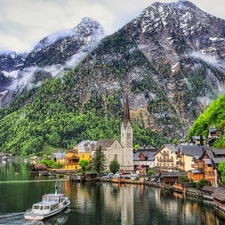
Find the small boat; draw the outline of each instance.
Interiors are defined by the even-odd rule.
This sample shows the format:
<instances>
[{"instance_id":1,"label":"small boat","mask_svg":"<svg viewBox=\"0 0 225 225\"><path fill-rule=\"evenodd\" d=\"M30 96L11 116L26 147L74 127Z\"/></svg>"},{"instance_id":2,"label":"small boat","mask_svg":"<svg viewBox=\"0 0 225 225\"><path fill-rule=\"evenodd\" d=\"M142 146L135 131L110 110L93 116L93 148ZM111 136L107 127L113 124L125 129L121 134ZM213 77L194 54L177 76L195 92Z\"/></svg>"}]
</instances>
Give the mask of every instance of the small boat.
<instances>
[{"instance_id":1,"label":"small boat","mask_svg":"<svg viewBox=\"0 0 225 225\"><path fill-rule=\"evenodd\" d=\"M70 200L63 194L58 194L57 191L57 187L55 184L55 193L51 194L47 194L43 195L42 200L43 201L33 204L32 208L27 210L24 215L25 219L28 220L43 220L59 213L65 209L70 205Z\"/></svg>"}]
</instances>

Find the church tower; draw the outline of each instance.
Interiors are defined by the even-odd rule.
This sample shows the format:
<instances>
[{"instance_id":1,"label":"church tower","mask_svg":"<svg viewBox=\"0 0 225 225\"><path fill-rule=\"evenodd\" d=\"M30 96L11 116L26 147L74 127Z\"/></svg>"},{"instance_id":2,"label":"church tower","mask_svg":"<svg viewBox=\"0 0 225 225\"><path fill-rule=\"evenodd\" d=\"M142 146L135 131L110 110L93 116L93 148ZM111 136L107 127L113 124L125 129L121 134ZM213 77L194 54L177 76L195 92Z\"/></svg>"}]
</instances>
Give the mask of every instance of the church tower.
<instances>
[{"instance_id":1,"label":"church tower","mask_svg":"<svg viewBox=\"0 0 225 225\"><path fill-rule=\"evenodd\" d=\"M124 116L121 127L121 144L123 148L122 159L123 165L121 165L121 169L124 170L129 170L133 171L133 131L131 122L130 117L129 104L128 100L128 96L126 93L126 96L124 108Z\"/></svg>"}]
</instances>

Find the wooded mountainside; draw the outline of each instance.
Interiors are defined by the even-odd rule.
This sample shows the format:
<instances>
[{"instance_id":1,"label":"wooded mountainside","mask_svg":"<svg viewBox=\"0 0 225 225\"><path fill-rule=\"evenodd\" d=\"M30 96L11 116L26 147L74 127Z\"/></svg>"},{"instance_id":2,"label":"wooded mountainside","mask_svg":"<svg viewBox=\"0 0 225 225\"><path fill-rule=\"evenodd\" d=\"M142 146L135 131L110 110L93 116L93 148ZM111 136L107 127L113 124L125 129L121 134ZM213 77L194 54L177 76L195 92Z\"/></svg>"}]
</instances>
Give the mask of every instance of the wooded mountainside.
<instances>
[{"instance_id":1,"label":"wooded mountainside","mask_svg":"<svg viewBox=\"0 0 225 225\"><path fill-rule=\"evenodd\" d=\"M206 137L207 139L209 128L211 125L215 125L217 129L221 130L224 134L219 138L221 139L216 140L213 147L218 148L225 148L225 134L224 130L225 126L225 95L222 95L222 96L209 105L209 106L205 111L205 112L200 115L191 128L189 132L188 137L190 140L191 136L198 136L202 135Z\"/></svg>"}]
</instances>

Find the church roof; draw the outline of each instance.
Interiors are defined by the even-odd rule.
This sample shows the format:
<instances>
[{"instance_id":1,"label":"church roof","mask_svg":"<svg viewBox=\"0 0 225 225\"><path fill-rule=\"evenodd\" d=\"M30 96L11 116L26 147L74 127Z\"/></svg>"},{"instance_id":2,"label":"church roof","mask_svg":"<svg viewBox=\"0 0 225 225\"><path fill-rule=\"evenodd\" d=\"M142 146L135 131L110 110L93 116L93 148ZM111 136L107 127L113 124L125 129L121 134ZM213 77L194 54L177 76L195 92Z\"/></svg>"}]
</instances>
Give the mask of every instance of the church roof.
<instances>
[{"instance_id":1,"label":"church roof","mask_svg":"<svg viewBox=\"0 0 225 225\"><path fill-rule=\"evenodd\" d=\"M114 139L103 139L98 141L95 146L94 149L95 151L100 145L102 148L102 150L106 150L107 148L112 146L112 144L118 139L112 138Z\"/></svg>"},{"instance_id":2,"label":"church roof","mask_svg":"<svg viewBox=\"0 0 225 225\"><path fill-rule=\"evenodd\" d=\"M125 104L124 115L123 123L125 127L126 128L129 122L131 123L130 117L129 104L128 99L128 95L126 94Z\"/></svg>"}]
</instances>

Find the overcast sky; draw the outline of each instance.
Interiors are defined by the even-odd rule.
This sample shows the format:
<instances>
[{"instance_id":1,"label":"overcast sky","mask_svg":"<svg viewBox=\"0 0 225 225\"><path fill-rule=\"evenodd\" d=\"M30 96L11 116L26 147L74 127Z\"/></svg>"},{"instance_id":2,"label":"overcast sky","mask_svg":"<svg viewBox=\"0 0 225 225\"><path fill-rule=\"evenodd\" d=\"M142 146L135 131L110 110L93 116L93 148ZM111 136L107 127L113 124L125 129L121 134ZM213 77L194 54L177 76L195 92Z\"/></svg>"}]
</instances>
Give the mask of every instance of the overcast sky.
<instances>
[{"instance_id":1,"label":"overcast sky","mask_svg":"<svg viewBox=\"0 0 225 225\"><path fill-rule=\"evenodd\" d=\"M19 52L31 51L34 45L46 36L57 31L65 29L71 29L79 24L83 17L90 17L100 23L104 27L108 34L111 34L136 17L147 7L157 1L160 2L175 2L172 0L168 1L168 0L116 0L0 0L0 50L11 50ZM225 0L191 0L194 4L204 11L221 18L225 19Z\"/></svg>"}]
</instances>

